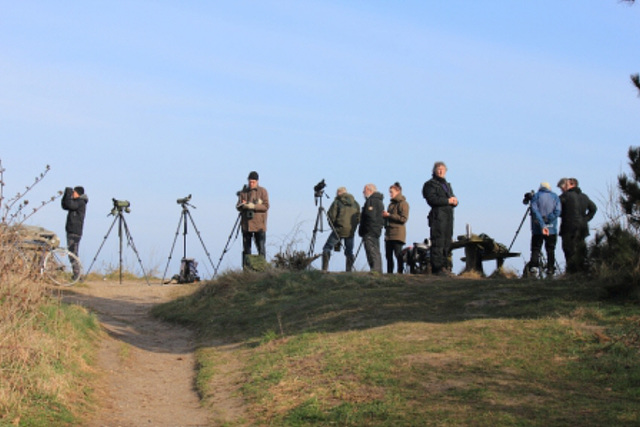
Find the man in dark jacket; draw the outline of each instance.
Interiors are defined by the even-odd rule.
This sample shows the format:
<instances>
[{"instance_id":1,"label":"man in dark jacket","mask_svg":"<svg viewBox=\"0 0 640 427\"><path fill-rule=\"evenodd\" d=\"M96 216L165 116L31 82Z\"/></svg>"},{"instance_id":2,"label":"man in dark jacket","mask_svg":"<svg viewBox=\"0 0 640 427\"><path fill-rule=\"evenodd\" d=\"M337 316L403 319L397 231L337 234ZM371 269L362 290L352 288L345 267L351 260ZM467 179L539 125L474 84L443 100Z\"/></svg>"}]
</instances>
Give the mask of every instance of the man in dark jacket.
<instances>
[{"instance_id":1,"label":"man in dark jacket","mask_svg":"<svg viewBox=\"0 0 640 427\"><path fill-rule=\"evenodd\" d=\"M560 198L562 208L560 232L562 239L562 247L565 257L567 273L575 273L584 270L585 266L586 252L586 244L585 240L589 233L588 222L592 220L597 211L596 205L581 190L578 186L578 181L574 178L561 179L558 185L563 192Z\"/></svg>"},{"instance_id":2,"label":"man in dark jacket","mask_svg":"<svg viewBox=\"0 0 640 427\"><path fill-rule=\"evenodd\" d=\"M378 192L375 184L367 184L364 188L363 193L366 200L363 206L360 220L359 235L362 238L368 263L370 267L371 271L382 273L382 261L380 247L380 238L384 223L382 213L384 210L383 199L383 195Z\"/></svg>"},{"instance_id":3,"label":"man in dark jacket","mask_svg":"<svg viewBox=\"0 0 640 427\"><path fill-rule=\"evenodd\" d=\"M74 188L66 187L61 202L62 208L68 211L65 228L67 240L67 246L68 250L77 256L79 252L79 245L82 235L85 215L88 202L88 197L85 193L83 187L79 186ZM80 274L79 270L79 266L72 261L72 265L74 280Z\"/></svg>"},{"instance_id":4,"label":"man in dark jacket","mask_svg":"<svg viewBox=\"0 0 640 427\"><path fill-rule=\"evenodd\" d=\"M451 185L445 179L447 168L444 162L439 161L434 164L432 174L432 178L423 185L423 196L431 208L428 218L430 228L431 250L430 248L432 273L439 275L451 275L450 255L453 232L454 216L454 209L458 204L458 199L454 194Z\"/></svg>"},{"instance_id":5,"label":"man in dark jacket","mask_svg":"<svg viewBox=\"0 0 640 427\"><path fill-rule=\"evenodd\" d=\"M337 189L336 197L332 203L327 213L328 219L331 225L332 231L323 248L322 261L322 270L327 272L331 253L334 247L339 244L342 239L344 240L346 261L346 272L352 271L353 264L355 259L353 252L354 242L354 235L360 219L360 206L351 194L348 193L345 187L341 187Z\"/></svg>"}]
</instances>

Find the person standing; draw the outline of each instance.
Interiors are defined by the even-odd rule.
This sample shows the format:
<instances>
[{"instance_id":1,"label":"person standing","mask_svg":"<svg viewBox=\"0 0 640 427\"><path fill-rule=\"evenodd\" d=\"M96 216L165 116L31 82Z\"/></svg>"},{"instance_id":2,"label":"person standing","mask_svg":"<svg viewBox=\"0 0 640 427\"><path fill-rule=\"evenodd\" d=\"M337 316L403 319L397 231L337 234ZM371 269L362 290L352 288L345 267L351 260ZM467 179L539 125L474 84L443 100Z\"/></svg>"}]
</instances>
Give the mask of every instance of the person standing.
<instances>
[{"instance_id":1,"label":"person standing","mask_svg":"<svg viewBox=\"0 0 640 427\"><path fill-rule=\"evenodd\" d=\"M423 185L423 196L431 208L428 218L430 228L431 250L431 265L433 274L442 275L451 275L451 265L450 258L454 220L454 208L458 206L458 200L453 191L451 184L446 181L445 177L448 169L443 161L436 161L433 167L432 174L432 178Z\"/></svg>"},{"instance_id":2,"label":"person standing","mask_svg":"<svg viewBox=\"0 0 640 427\"><path fill-rule=\"evenodd\" d=\"M354 237L360 218L360 206L351 194L347 192L346 187L338 187L336 196L327 213L328 219L331 225L332 231L323 248L322 261L322 270L327 272L332 249L340 244L341 240L344 240L346 263L346 272L352 271L353 266L355 259L353 252L354 242Z\"/></svg>"},{"instance_id":3,"label":"person standing","mask_svg":"<svg viewBox=\"0 0 640 427\"><path fill-rule=\"evenodd\" d=\"M404 263L402 251L406 240L406 225L409 215L409 205L405 197L402 193L402 186L396 181L389 189L391 199L387 210L382 212L383 217L386 225L385 236L385 253L387 264L387 273L393 273L394 267L394 256L397 261L398 273L402 275L404 267Z\"/></svg>"},{"instance_id":4,"label":"person standing","mask_svg":"<svg viewBox=\"0 0 640 427\"><path fill-rule=\"evenodd\" d=\"M371 271L382 273L382 262L379 242L383 226L383 220L382 213L384 210L383 199L383 195L378 192L375 184L368 184L364 187L363 194L366 200L362 208L358 233L363 242L368 263Z\"/></svg>"},{"instance_id":5,"label":"person standing","mask_svg":"<svg viewBox=\"0 0 640 427\"><path fill-rule=\"evenodd\" d=\"M61 205L64 210L68 211L67 215L65 228L67 241L67 249L78 257L79 253L79 246L83 231L84 222L86 211L86 207L88 203L88 198L82 185L74 188L66 187L61 201ZM80 273L80 268L72 258L73 281L77 278Z\"/></svg>"},{"instance_id":6,"label":"person standing","mask_svg":"<svg viewBox=\"0 0 640 427\"><path fill-rule=\"evenodd\" d=\"M266 248L267 215L269 208L269 200L268 191L263 187L259 186L259 176L256 171L252 171L248 176L248 185L244 186L242 190L238 192L238 202L236 206L241 215L241 226L243 237L243 267L245 260L245 256L251 254L252 239L254 241L259 255L266 258Z\"/></svg>"},{"instance_id":7,"label":"person standing","mask_svg":"<svg viewBox=\"0 0 640 427\"><path fill-rule=\"evenodd\" d=\"M585 240L589 233L588 222L592 220L597 211L597 207L590 199L578 186L578 181L574 178L564 178L559 181L558 185L562 191L560 198L562 207L560 233L562 240L562 247L565 257L567 273L575 273L584 270L587 250Z\"/></svg>"},{"instance_id":8,"label":"person standing","mask_svg":"<svg viewBox=\"0 0 640 427\"><path fill-rule=\"evenodd\" d=\"M558 228L558 219L562 212L560 199L557 194L551 191L551 185L547 182L542 182L538 191L533 195L530 202L531 216L531 229L532 233L531 244L531 258L528 265L530 271L535 268L540 268L540 259L543 243L547 256L547 275L552 276L555 271L555 250L557 242Z\"/></svg>"}]
</instances>

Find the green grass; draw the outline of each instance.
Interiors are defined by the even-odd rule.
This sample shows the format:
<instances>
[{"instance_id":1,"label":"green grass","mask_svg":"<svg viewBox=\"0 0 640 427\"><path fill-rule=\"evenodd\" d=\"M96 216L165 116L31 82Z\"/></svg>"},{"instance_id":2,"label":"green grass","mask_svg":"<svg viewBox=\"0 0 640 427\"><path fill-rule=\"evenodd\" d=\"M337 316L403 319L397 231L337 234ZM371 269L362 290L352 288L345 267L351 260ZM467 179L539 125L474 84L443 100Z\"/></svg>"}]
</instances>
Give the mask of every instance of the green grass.
<instances>
[{"instance_id":1,"label":"green grass","mask_svg":"<svg viewBox=\"0 0 640 427\"><path fill-rule=\"evenodd\" d=\"M214 385L225 373L221 366L236 356L242 363L243 382L239 392L246 405L251 424L292 426L317 425L494 425L503 426L582 425L638 425L640 418L640 308L632 303L605 300L600 286L584 280L526 281L515 279L437 279L427 276L398 276L363 274L324 274L317 272L228 273L191 295L154 308L156 316L194 327L200 338L198 387L205 401L210 401L216 392Z\"/></svg>"},{"instance_id":2,"label":"green grass","mask_svg":"<svg viewBox=\"0 0 640 427\"><path fill-rule=\"evenodd\" d=\"M92 392L91 386L94 376L92 367L97 349L99 330L97 319L83 308L59 303L54 299L44 299L31 307L34 312L13 328L14 337L7 337L0 362L0 389L3 393L0 402L0 425L49 426L77 425L84 413L90 409ZM7 307L0 305L0 310Z\"/></svg>"}]
</instances>

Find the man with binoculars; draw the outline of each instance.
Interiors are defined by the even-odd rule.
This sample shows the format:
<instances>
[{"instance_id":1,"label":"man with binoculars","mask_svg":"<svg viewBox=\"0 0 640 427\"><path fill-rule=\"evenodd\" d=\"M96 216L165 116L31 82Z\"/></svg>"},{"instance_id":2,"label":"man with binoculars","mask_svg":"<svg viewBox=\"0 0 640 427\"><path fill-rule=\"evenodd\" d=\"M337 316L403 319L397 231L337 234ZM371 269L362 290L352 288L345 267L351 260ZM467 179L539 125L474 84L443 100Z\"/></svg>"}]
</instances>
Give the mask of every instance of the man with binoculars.
<instances>
[{"instance_id":1,"label":"man with binoculars","mask_svg":"<svg viewBox=\"0 0 640 427\"><path fill-rule=\"evenodd\" d=\"M266 254L265 248L267 224L267 212L269 208L269 199L267 190L259 185L259 174L255 171L251 171L248 177L248 185L246 185L238 193L238 198L237 209L241 214L241 226L243 237L243 265L245 256L251 254L251 244L253 239L259 255L264 258Z\"/></svg>"}]
</instances>

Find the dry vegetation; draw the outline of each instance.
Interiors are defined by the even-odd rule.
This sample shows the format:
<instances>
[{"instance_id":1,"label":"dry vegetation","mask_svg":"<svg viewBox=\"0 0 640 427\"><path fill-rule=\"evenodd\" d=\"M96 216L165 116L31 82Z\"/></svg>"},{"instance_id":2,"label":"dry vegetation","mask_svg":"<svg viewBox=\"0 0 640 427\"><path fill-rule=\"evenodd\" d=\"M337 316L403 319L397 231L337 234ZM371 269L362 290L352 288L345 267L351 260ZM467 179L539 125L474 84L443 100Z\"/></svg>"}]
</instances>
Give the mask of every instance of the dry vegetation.
<instances>
[{"instance_id":1,"label":"dry vegetation","mask_svg":"<svg viewBox=\"0 0 640 427\"><path fill-rule=\"evenodd\" d=\"M8 200L4 198L4 171L0 163L0 207L2 211L2 221L0 225L0 424L29 425L72 424L76 412L86 405L89 390L85 387L86 377L91 371L89 364L93 350L91 343L97 335L98 328L96 320L81 308L61 305L58 296L40 278L38 261L21 255L17 246L20 240L21 224L43 206L56 198L44 202L30 212L25 211L29 203L25 196L45 175L40 175L30 187Z\"/></svg>"}]
</instances>

